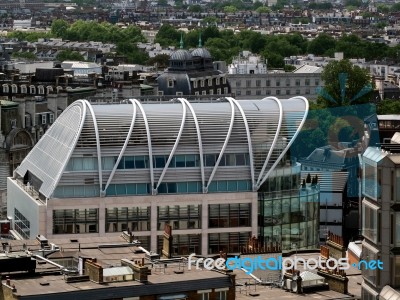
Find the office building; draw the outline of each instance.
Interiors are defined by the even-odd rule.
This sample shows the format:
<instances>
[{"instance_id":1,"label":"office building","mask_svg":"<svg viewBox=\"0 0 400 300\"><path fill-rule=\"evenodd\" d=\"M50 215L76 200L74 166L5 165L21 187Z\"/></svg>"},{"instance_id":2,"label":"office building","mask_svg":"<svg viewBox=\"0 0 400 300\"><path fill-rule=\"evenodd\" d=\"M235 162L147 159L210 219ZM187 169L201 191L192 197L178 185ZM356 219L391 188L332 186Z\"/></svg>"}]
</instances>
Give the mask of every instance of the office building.
<instances>
[{"instance_id":1,"label":"office building","mask_svg":"<svg viewBox=\"0 0 400 300\"><path fill-rule=\"evenodd\" d=\"M240 245L244 245L248 237L258 234L258 192L284 156L304 123L308 110L308 101L302 97L295 97L281 101L273 97L255 101L223 98L213 102L191 103L181 97L172 102L144 103L132 99L120 104L92 105L87 100L78 100L68 107L39 141L7 182L8 192L7 211L12 223L12 229L22 238L29 239L41 233L49 238L79 236L114 236L129 228L147 249L156 250L161 248L163 231L166 223L170 224L175 233L173 254L201 253L205 255L222 251L233 253L239 251Z\"/></svg>"}]
</instances>

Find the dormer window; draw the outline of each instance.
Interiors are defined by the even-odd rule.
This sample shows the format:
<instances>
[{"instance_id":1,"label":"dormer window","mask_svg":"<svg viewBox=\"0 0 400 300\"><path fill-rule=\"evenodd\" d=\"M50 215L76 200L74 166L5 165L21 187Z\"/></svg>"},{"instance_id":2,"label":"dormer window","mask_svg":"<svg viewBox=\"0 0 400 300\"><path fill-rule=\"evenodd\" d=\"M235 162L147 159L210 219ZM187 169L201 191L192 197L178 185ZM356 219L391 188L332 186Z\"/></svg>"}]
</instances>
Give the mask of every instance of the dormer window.
<instances>
[{"instance_id":1,"label":"dormer window","mask_svg":"<svg viewBox=\"0 0 400 300\"><path fill-rule=\"evenodd\" d=\"M174 87L174 83L173 79L168 79L168 88L173 88Z\"/></svg>"}]
</instances>

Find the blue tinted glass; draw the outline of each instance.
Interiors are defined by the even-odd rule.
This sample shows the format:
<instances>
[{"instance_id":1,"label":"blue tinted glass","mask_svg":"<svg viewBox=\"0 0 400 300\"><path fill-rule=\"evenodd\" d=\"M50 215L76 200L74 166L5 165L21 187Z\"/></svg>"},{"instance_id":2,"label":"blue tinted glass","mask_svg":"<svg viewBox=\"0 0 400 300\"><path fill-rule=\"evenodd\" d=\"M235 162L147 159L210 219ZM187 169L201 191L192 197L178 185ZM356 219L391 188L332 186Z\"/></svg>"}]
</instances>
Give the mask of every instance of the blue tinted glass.
<instances>
[{"instance_id":1,"label":"blue tinted glass","mask_svg":"<svg viewBox=\"0 0 400 300\"><path fill-rule=\"evenodd\" d=\"M197 193L198 191L198 187L197 182L188 182L188 193Z\"/></svg>"},{"instance_id":2,"label":"blue tinted glass","mask_svg":"<svg viewBox=\"0 0 400 300\"><path fill-rule=\"evenodd\" d=\"M126 184L126 193L129 195L135 195L136 193L136 184Z\"/></svg>"},{"instance_id":3,"label":"blue tinted glass","mask_svg":"<svg viewBox=\"0 0 400 300\"><path fill-rule=\"evenodd\" d=\"M116 184L116 194L119 195L126 195L126 188L125 184Z\"/></svg>"},{"instance_id":4,"label":"blue tinted glass","mask_svg":"<svg viewBox=\"0 0 400 300\"><path fill-rule=\"evenodd\" d=\"M176 183L167 183L167 187L168 191L169 194L173 193L177 193L177 188Z\"/></svg>"},{"instance_id":5,"label":"blue tinted glass","mask_svg":"<svg viewBox=\"0 0 400 300\"><path fill-rule=\"evenodd\" d=\"M138 183L137 185L136 183L137 192L135 193L140 194L148 194L149 192L149 188L147 184L143 183Z\"/></svg>"},{"instance_id":6,"label":"blue tinted glass","mask_svg":"<svg viewBox=\"0 0 400 300\"><path fill-rule=\"evenodd\" d=\"M238 186L238 191L244 191L248 190L248 185L247 181L243 180L240 180L237 182Z\"/></svg>"},{"instance_id":7,"label":"blue tinted glass","mask_svg":"<svg viewBox=\"0 0 400 300\"><path fill-rule=\"evenodd\" d=\"M209 186L208 191L211 192L216 192L217 190L217 182L213 181Z\"/></svg>"},{"instance_id":8,"label":"blue tinted glass","mask_svg":"<svg viewBox=\"0 0 400 300\"><path fill-rule=\"evenodd\" d=\"M237 181L228 181L228 191L236 191L238 190L237 185Z\"/></svg>"},{"instance_id":9,"label":"blue tinted glass","mask_svg":"<svg viewBox=\"0 0 400 300\"><path fill-rule=\"evenodd\" d=\"M186 167L195 167L196 165L196 155L186 155Z\"/></svg>"},{"instance_id":10,"label":"blue tinted glass","mask_svg":"<svg viewBox=\"0 0 400 300\"><path fill-rule=\"evenodd\" d=\"M177 193L187 193L188 191L187 183L185 182L180 182L178 183L177 184Z\"/></svg>"},{"instance_id":11,"label":"blue tinted glass","mask_svg":"<svg viewBox=\"0 0 400 300\"><path fill-rule=\"evenodd\" d=\"M177 168L185 167L185 155L177 155L175 158L175 163Z\"/></svg>"},{"instance_id":12,"label":"blue tinted glass","mask_svg":"<svg viewBox=\"0 0 400 300\"><path fill-rule=\"evenodd\" d=\"M122 157L117 167L117 169L124 169L124 157ZM115 164L117 161L117 157L115 157Z\"/></svg>"},{"instance_id":13,"label":"blue tinted glass","mask_svg":"<svg viewBox=\"0 0 400 300\"><path fill-rule=\"evenodd\" d=\"M145 157L143 156L136 156L135 159L135 168L140 169L146 168L145 163Z\"/></svg>"},{"instance_id":14,"label":"blue tinted glass","mask_svg":"<svg viewBox=\"0 0 400 300\"><path fill-rule=\"evenodd\" d=\"M217 185L218 187L218 191L227 191L227 181L223 180L224 181L218 181Z\"/></svg>"},{"instance_id":15,"label":"blue tinted glass","mask_svg":"<svg viewBox=\"0 0 400 300\"><path fill-rule=\"evenodd\" d=\"M216 155L214 154L206 154L205 157L205 166L214 166L216 161Z\"/></svg>"},{"instance_id":16,"label":"blue tinted glass","mask_svg":"<svg viewBox=\"0 0 400 300\"><path fill-rule=\"evenodd\" d=\"M125 159L125 169L133 169L135 168L134 157L132 156L126 156Z\"/></svg>"},{"instance_id":17,"label":"blue tinted glass","mask_svg":"<svg viewBox=\"0 0 400 300\"><path fill-rule=\"evenodd\" d=\"M246 163L245 155L243 154L236 154L236 165L238 166L245 165Z\"/></svg>"},{"instance_id":18,"label":"blue tinted glass","mask_svg":"<svg viewBox=\"0 0 400 300\"><path fill-rule=\"evenodd\" d=\"M106 195L116 195L115 186L114 184L110 184L107 189L106 191Z\"/></svg>"},{"instance_id":19,"label":"blue tinted glass","mask_svg":"<svg viewBox=\"0 0 400 300\"><path fill-rule=\"evenodd\" d=\"M165 183L161 183L158 189L158 193L161 194L166 194L167 192L167 184Z\"/></svg>"},{"instance_id":20,"label":"blue tinted glass","mask_svg":"<svg viewBox=\"0 0 400 300\"><path fill-rule=\"evenodd\" d=\"M165 156L155 156L155 168L164 168L165 166Z\"/></svg>"}]
</instances>

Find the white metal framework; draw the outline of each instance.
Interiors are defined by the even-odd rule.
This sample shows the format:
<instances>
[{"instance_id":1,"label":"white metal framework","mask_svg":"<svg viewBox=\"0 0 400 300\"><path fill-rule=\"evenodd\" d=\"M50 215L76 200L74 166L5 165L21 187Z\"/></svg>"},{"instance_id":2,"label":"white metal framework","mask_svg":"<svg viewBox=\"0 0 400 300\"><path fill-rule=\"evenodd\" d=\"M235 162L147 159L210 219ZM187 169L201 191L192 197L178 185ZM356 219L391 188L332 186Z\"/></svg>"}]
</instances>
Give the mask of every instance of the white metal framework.
<instances>
[{"instance_id":1,"label":"white metal framework","mask_svg":"<svg viewBox=\"0 0 400 300\"><path fill-rule=\"evenodd\" d=\"M133 98L121 104L103 105L91 105L87 100L79 100L69 106L46 133L16 170L16 175L24 177L28 171L42 182L39 192L47 198L51 198L57 185L83 185L90 181L99 187L100 196L105 196L107 188L113 183L151 183L151 194L157 194L161 183L178 182L183 180L201 182L202 193L207 193L212 181L225 180L249 180L253 191L258 190L290 147L304 123L308 112L308 103L304 96L281 100L274 97L268 97L261 100L237 100L230 98L220 98L218 102L190 102L183 98L178 98L171 102L153 103L142 103ZM97 161L96 169L84 171L84 180L72 172L64 172L71 157L91 157ZM139 170L119 170L120 161L125 156L146 158L146 166ZM172 170L170 164L176 155L195 155L199 158L196 165ZM237 165L224 164L225 155L242 155L248 158L248 162ZM155 165L156 157L165 157L165 163L162 167ZM206 163L206 155L214 155L216 161L211 165ZM106 158L112 159L112 167L108 168L103 164Z\"/></svg>"}]
</instances>

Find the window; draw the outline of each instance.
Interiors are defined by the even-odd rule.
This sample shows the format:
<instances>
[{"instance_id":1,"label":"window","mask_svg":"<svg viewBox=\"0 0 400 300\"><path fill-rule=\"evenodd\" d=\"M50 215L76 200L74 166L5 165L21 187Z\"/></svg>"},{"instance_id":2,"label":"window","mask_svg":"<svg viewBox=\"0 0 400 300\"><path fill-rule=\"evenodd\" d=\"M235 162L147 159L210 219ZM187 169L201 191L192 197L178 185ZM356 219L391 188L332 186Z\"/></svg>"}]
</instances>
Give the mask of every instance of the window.
<instances>
[{"instance_id":1,"label":"window","mask_svg":"<svg viewBox=\"0 0 400 300\"><path fill-rule=\"evenodd\" d=\"M42 114L41 117L41 124L43 124L43 125L47 123L47 118L46 114Z\"/></svg>"},{"instance_id":2,"label":"window","mask_svg":"<svg viewBox=\"0 0 400 300\"><path fill-rule=\"evenodd\" d=\"M204 89L202 92L202 95L206 95L206 91Z\"/></svg>"},{"instance_id":3,"label":"window","mask_svg":"<svg viewBox=\"0 0 400 300\"><path fill-rule=\"evenodd\" d=\"M105 232L119 232L129 229L133 231L146 231L150 230L150 215L151 211L150 207L118 207L113 208L105 208L105 219L106 217L105 226Z\"/></svg>"},{"instance_id":4,"label":"window","mask_svg":"<svg viewBox=\"0 0 400 300\"><path fill-rule=\"evenodd\" d=\"M318 86L319 84L319 79L315 79L315 85Z\"/></svg>"},{"instance_id":5,"label":"window","mask_svg":"<svg viewBox=\"0 0 400 300\"><path fill-rule=\"evenodd\" d=\"M44 87L41 85L39 85L38 88L38 93L42 95L44 94Z\"/></svg>"},{"instance_id":6,"label":"window","mask_svg":"<svg viewBox=\"0 0 400 300\"><path fill-rule=\"evenodd\" d=\"M228 87L224 87L224 94L228 94Z\"/></svg>"},{"instance_id":7,"label":"window","mask_svg":"<svg viewBox=\"0 0 400 300\"><path fill-rule=\"evenodd\" d=\"M280 90L276 90L276 95L280 95L281 93L281 91Z\"/></svg>"},{"instance_id":8,"label":"window","mask_svg":"<svg viewBox=\"0 0 400 300\"><path fill-rule=\"evenodd\" d=\"M305 92L305 94L310 94L310 89L306 89Z\"/></svg>"},{"instance_id":9,"label":"window","mask_svg":"<svg viewBox=\"0 0 400 300\"><path fill-rule=\"evenodd\" d=\"M280 86L280 80L278 78L276 81L276 85L277 87Z\"/></svg>"},{"instance_id":10,"label":"window","mask_svg":"<svg viewBox=\"0 0 400 300\"><path fill-rule=\"evenodd\" d=\"M12 93L17 93L18 91L17 85L15 84L13 84L12 87Z\"/></svg>"},{"instance_id":11,"label":"window","mask_svg":"<svg viewBox=\"0 0 400 300\"><path fill-rule=\"evenodd\" d=\"M266 95L270 95L271 93L271 91L270 90L266 90Z\"/></svg>"},{"instance_id":12,"label":"window","mask_svg":"<svg viewBox=\"0 0 400 300\"><path fill-rule=\"evenodd\" d=\"M197 80L194 80L193 83L193 87L196 88L198 87L198 83Z\"/></svg>"},{"instance_id":13,"label":"window","mask_svg":"<svg viewBox=\"0 0 400 300\"><path fill-rule=\"evenodd\" d=\"M168 79L168 88L173 88L174 87L174 83L173 79Z\"/></svg>"},{"instance_id":14,"label":"window","mask_svg":"<svg viewBox=\"0 0 400 300\"><path fill-rule=\"evenodd\" d=\"M163 230L166 223L172 224L173 229L196 229L200 228L201 218L201 205L174 205L170 206L161 206L157 207L158 230ZM185 187L177 185L177 189L181 189Z\"/></svg>"},{"instance_id":15,"label":"window","mask_svg":"<svg viewBox=\"0 0 400 300\"><path fill-rule=\"evenodd\" d=\"M199 92L197 91L195 91L195 95L198 96L199 94Z\"/></svg>"},{"instance_id":16,"label":"window","mask_svg":"<svg viewBox=\"0 0 400 300\"><path fill-rule=\"evenodd\" d=\"M291 95L290 90L286 90L286 95L290 95L290 93Z\"/></svg>"},{"instance_id":17,"label":"window","mask_svg":"<svg viewBox=\"0 0 400 300\"><path fill-rule=\"evenodd\" d=\"M34 85L31 85L30 88L30 94L36 94L36 89Z\"/></svg>"},{"instance_id":18,"label":"window","mask_svg":"<svg viewBox=\"0 0 400 300\"><path fill-rule=\"evenodd\" d=\"M220 78L216 78L216 85L220 85Z\"/></svg>"},{"instance_id":19,"label":"window","mask_svg":"<svg viewBox=\"0 0 400 300\"><path fill-rule=\"evenodd\" d=\"M251 87L251 80L246 80L246 87Z\"/></svg>"},{"instance_id":20,"label":"window","mask_svg":"<svg viewBox=\"0 0 400 300\"><path fill-rule=\"evenodd\" d=\"M260 87L261 85L261 80L256 80L256 87Z\"/></svg>"},{"instance_id":21,"label":"window","mask_svg":"<svg viewBox=\"0 0 400 300\"><path fill-rule=\"evenodd\" d=\"M11 124L11 127L14 128L18 125L17 124L16 119L12 119L10 120Z\"/></svg>"},{"instance_id":22,"label":"window","mask_svg":"<svg viewBox=\"0 0 400 300\"><path fill-rule=\"evenodd\" d=\"M305 79L305 85L308 86L310 85L310 79Z\"/></svg>"},{"instance_id":23,"label":"window","mask_svg":"<svg viewBox=\"0 0 400 300\"><path fill-rule=\"evenodd\" d=\"M221 89L219 87L217 90L217 95L221 95Z\"/></svg>"},{"instance_id":24,"label":"window","mask_svg":"<svg viewBox=\"0 0 400 300\"><path fill-rule=\"evenodd\" d=\"M54 121L54 115L55 114L51 113L49 115L49 122L51 125Z\"/></svg>"},{"instance_id":25,"label":"window","mask_svg":"<svg viewBox=\"0 0 400 300\"><path fill-rule=\"evenodd\" d=\"M8 84L3 84L3 93L9 93L9 88Z\"/></svg>"},{"instance_id":26,"label":"window","mask_svg":"<svg viewBox=\"0 0 400 300\"><path fill-rule=\"evenodd\" d=\"M222 77L223 81L223 84L226 84L226 77Z\"/></svg>"},{"instance_id":27,"label":"window","mask_svg":"<svg viewBox=\"0 0 400 300\"><path fill-rule=\"evenodd\" d=\"M226 288L222 288L218 289L215 289L216 296L216 300L227 300L227 291L230 289Z\"/></svg>"},{"instance_id":28,"label":"window","mask_svg":"<svg viewBox=\"0 0 400 300\"><path fill-rule=\"evenodd\" d=\"M290 80L288 77L286 80L286 86L290 86Z\"/></svg>"},{"instance_id":29,"label":"window","mask_svg":"<svg viewBox=\"0 0 400 300\"><path fill-rule=\"evenodd\" d=\"M197 299L202 300L209 300L209 293L212 291L210 290L199 290L198 292L199 298Z\"/></svg>"},{"instance_id":30,"label":"window","mask_svg":"<svg viewBox=\"0 0 400 300\"><path fill-rule=\"evenodd\" d=\"M14 219L15 217L14 224L14 228L23 238L28 239L30 238L30 222L18 209L14 208Z\"/></svg>"},{"instance_id":31,"label":"window","mask_svg":"<svg viewBox=\"0 0 400 300\"><path fill-rule=\"evenodd\" d=\"M296 86L300 86L300 79L296 79L295 84Z\"/></svg>"},{"instance_id":32,"label":"window","mask_svg":"<svg viewBox=\"0 0 400 300\"><path fill-rule=\"evenodd\" d=\"M161 96L163 96L164 92L163 94L163 91L158 91L158 95Z\"/></svg>"},{"instance_id":33,"label":"window","mask_svg":"<svg viewBox=\"0 0 400 300\"><path fill-rule=\"evenodd\" d=\"M298 88L296 91L296 95L299 95L300 94L300 90Z\"/></svg>"},{"instance_id":34,"label":"window","mask_svg":"<svg viewBox=\"0 0 400 300\"><path fill-rule=\"evenodd\" d=\"M256 93L256 95L261 95L261 90L257 90Z\"/></svg>"},{"instance_id":35,"label":"window","mask_svg":"<svg viewBox=\"0 0 400 300\"><path fill-rule=\"evenodd\" d=\"M213 95L213 89L210 89L209 92L210 95Z\"/></svg>"},{"instance_id":36,"label":"window","mask_svg":"<svg viewBox=\"0 0 400 300\"><path fill-rule=\"evenodd\" d=\"M241 96L241 91L239 89L237 92L236 90L236 95L239 96Z\"/></svg>"},{"instance_id":37,"label":"window","mask_svg":"<svg viewBox=\"0 0 400 300\"><path fill-rule=\"evenodd\" d=\"M20 86L21 92L22 93L27 93L27 86L26 85L22 85Z\"/></svg>"},{"instance_id":38,"label":"window","mask_svg":"<svg viewBox=\"0 0 400 300\"><path fill-rule=\"evenodd\" d=\"M177 97L178 96L182 96L184 94L181 92L176 92Z\"/></svg>"},{"instance_id":39,"label":"window","mask_svg":"<svg viewBox=\"0 0 400 300\"><path fill-rule=\"evenodd\" d=\"M208 86L212 86L212 79L208 79Z\"/></svg>"},{"instance_id":40,"label":"window","mask_svg":"<svg viewBox=\"0 0 400 300\"><path fill-rule=\"evenodd\" d=\"M266 86L269 87L270 85L270 80L268 80L270 79L266 80Z\"/></svg>"},{"instance_id":41,"label":"window","mask_svg":"<svg viewBox=\"0 0 400 300\"><path fill-rule=\"evenodd\" d=\"M89 233L93 233L98 232L98 209L91 208L89 209L69 209L53 210L53 234L66 234Z\"/></svg>"},{"instance_id":42,"label":"window","mask_svg":"<svg viewBox=\"0 0 400 300\"><path fill-rule=\"evenodd\" d=\"M246 93L246 95L250 96L251 95L251 91L249 90L247 90Z\"/></svg>"},{"instance_id":43,"label":"window","mask_svg":"<svg viewBox=\"0 0 400 300\"><path fill-rule=\"evenodd\" d=\"M247 227L251 226L251 205L248 203L242 203L240 204L211 204L208 206L209 216L209 228L214 228L237 227ZM217 183L218 187L221 191L228 190L233 186L228 184L224 186L221 185L222 181Z\"/></svg>"},{"instance_id":44,"label":"window","mask_svg":"<svg viewBox=\"0 0 400 300\"><path fill-rule=\"evenodd\" d=\"M202 81L201 79L200 83L201 87L204 87L204 83L205 84L203 79Z\"/></svg>"},{"instance_id":45,"label":"window","mask_svg":"<svg viewBox=\"0 0 400 300\"><path fill-rule=\"evenodd\" d=\"M236 87L241 87L241 82L242 81L238 80L236 82Z\"/></svg>"},{"instance_id":46,"label":"window","mask_svg":"<svg viewBox=\"0 0 400 300\"><path fill-rule=\"evenodd\" d=\"M362 232L363 236L364 236L376 243L378 242L379 228L378 211L378 207L372 204L369 204L369 202L363 201L362 206Z\"/></svg>"}]
</instances>

